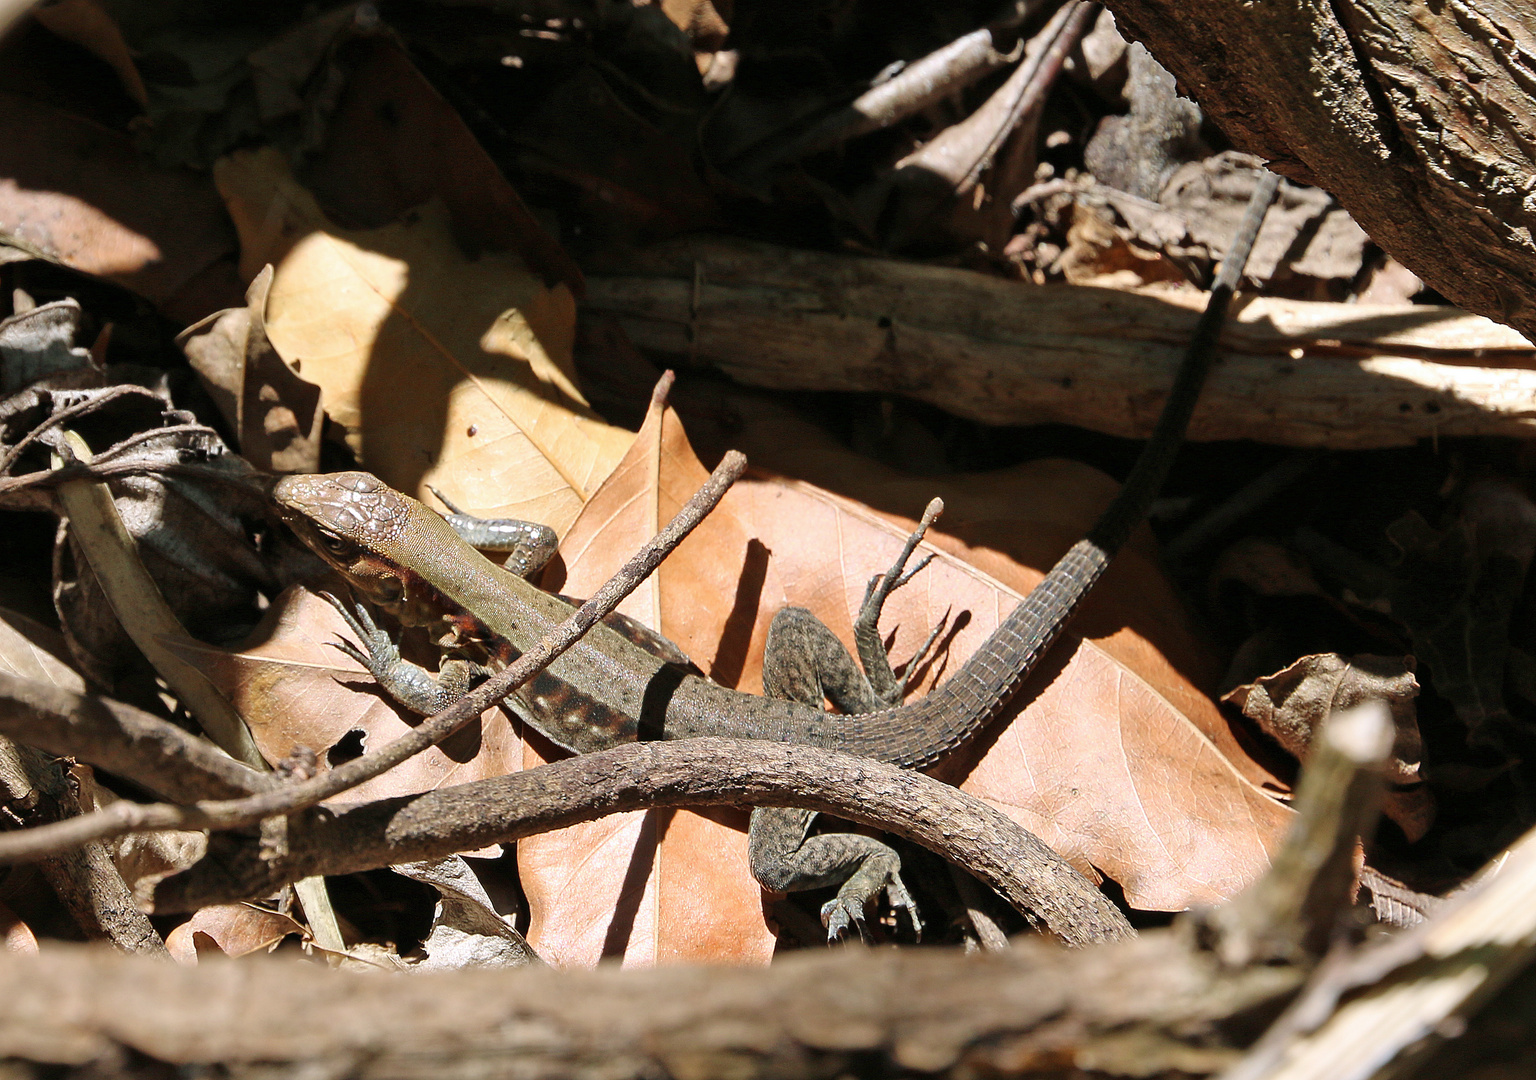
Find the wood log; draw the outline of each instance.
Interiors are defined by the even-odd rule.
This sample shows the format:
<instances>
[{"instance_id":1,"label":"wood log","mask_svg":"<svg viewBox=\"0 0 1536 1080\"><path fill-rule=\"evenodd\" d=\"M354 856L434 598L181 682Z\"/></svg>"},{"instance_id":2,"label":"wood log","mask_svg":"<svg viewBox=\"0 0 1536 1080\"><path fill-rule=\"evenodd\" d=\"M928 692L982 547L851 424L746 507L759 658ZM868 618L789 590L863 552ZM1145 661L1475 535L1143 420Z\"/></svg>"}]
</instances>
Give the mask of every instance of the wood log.
<instances>
[{"instance_id":1,"label":"wood log","mask_svg":"<svg viewBox=\"0 0 1536 1080\"><path fill-rule=\"evenodd\" d=\"M588 308L615 316L636 343L684 362L708 364L747 384L781 389L894 392L921 399L961 416L991 424L1067 423L1123 437L1148 436L1205 298L1196 292L1136 293L1072 285L1033 286L968 271L884 259L833 255L698 236L602 262L588 278ZM1224 358L1213 373L1190 425L1190 440L1246 439L1304 447L1363 448L1408 445L1421 438L1478 435L1536 435L1536 370L1536 348L1511 329L1453 308L1312 303L1259 297L1239 302L1223 337Z\"/></svg>"}]
</instances>

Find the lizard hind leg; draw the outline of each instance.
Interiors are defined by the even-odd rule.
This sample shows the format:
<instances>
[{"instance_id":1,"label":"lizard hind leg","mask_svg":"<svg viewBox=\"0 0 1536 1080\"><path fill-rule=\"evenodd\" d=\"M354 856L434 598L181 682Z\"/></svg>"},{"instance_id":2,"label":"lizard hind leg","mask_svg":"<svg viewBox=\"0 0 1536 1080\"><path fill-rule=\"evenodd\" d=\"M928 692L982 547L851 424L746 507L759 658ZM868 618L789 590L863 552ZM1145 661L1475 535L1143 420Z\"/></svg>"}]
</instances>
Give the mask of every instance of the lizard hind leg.
<instances>
[{"instance_id":1,"label":"lizard hind leg","mask_svg":"<svg viewBox=\"0 0 1536 1080\"><path fill-rule=\"evenodd\" d=\"M778 612L771 625L765 652L763 678L765 695L821 707L825 698L846 714L866 713L901 703L906 681L895 677L879 636L877 622L885 599L927 565L930 555L908 571L906 563L943 505L935 499L890 571L870 583L855 627L861 661L857 664L841 641L808 610L791 606ZM900 858L892 848L875 838L853 833L809 834L815 812L782 808L757 808L752 813L749 844L752 873L765 888L783 893L838 885L838 895L820 910L831 943L856 928L863 937L865 907L884 890L893 909L905 909L919 938L923 927L916 905L900 876ZM909 672L919 664L943 626L941 622L906 668Z\"/></svg>"}]
</instances>

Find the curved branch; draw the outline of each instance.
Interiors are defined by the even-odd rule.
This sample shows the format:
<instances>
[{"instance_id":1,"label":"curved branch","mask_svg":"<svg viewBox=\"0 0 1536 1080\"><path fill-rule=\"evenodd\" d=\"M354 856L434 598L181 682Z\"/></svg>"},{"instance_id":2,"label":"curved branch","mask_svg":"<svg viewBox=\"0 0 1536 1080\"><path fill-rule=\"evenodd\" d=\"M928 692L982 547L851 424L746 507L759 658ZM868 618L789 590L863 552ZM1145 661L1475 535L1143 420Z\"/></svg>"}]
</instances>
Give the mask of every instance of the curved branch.
<instances>
[{"instance_id":1,"label":"curved branch","mask_svg":"<svg viewBox=\"0 0 1536 1080\"><path fill-rule=\"evenodd\" d=\"M663 806L746 805L791 806L817 810L882 829L916 842L966 869L1066 943L1079 945L1132 936L1122 913L1055 852L1000 811L929 776L841 752L751 740L702 738L661 743L640 743L557 761L525 772L420 794L336 809L322 808L290 827L286 851L275 853L256 836L217 834L206 858L191 870L161 882L154 897L157 912L180 911L263 895L282 884L309 876L345 874L397 863L425 860L521 838L624 811Z\"/></svg>"}]
</instances>

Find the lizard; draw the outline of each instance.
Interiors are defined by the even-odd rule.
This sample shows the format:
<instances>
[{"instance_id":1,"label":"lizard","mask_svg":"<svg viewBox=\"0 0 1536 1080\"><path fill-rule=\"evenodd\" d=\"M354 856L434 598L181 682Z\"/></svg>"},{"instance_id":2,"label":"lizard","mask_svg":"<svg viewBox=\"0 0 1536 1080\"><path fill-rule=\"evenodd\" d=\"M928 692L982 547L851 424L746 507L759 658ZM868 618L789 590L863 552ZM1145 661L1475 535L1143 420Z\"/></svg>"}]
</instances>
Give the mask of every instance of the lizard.
<instances>
[{"instance_id":1,"label":"lizard","mask_svg":"<svg viewBox=\"0 0 1536 1080\"><path fill-rule=\"evenodd\" d=\"M625 619L602 623L513 696L513 712L561 747L583 754L633 740L723 736L822 746L919 769L935 765L977 733L998 713L1057 639L1161 490L1217 350L1219 331L1278 180L1263 171L1151 436L1121 490L1084 538L1069 549L951 678L914 703L902 703L905 686L891 671L875 625L886 597L918 571L904 566L938 510L933 504L890 571L872 582L856 625L862 672L833 633L804 609L784 608L772 621L764 667L765 697L735 691L707 680L671 643ZM344 578L355 595L351 603L331 597L364 646L335 643L367 668L394 699L422 714L434 714L461 696L488 662L507 663L570 613L573 602L540 589L524 578L554 551L554 534L544 527L526 523L478 523L459 514L455 523L364 472L284 476L271 489L279 515L309 547ZM811 812L759 807L752 814L749 845L753 873L764 886L780 891L839 885L838 895L821 909L830 940L863 926L864 908L881 890L921 928L894 851L877 839L849 833L810 835ZM439 628L445 657L437 677L402 658L392 636L377 625L358 595L404 624ZM496 531L518 573L499 567L462 537L454 524L478 540L475 529ZM824 696L841 712L823 709Z\"/></svg>"}]
</instances>

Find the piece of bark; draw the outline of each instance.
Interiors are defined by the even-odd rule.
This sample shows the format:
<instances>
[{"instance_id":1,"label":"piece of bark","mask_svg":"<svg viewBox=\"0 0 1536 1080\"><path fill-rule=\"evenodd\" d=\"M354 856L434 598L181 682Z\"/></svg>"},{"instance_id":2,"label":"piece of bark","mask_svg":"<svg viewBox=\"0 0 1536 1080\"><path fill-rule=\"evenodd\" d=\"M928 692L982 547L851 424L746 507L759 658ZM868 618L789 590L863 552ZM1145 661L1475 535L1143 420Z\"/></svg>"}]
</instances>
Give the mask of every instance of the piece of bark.
<instances>
[{"instance_id":1,"label":"piece of bark","mask_svg":"<svg viewBox=\"0 0 1536 1080\"><path fill-rule=\"evenodd\" d=\"M1536 906L1529 902L1536 879L1536 833L1529 832L1481 871L1474 883L1436 909L1429 918L1412 929L1317 969L1309 987L1242 1063L1223 1074L1222 1080L1376 1080L1387 1077L1461 1077L1465 1072L1413 1068L1431 1050L1467 1030L1466 1019L1480 1008L1490 1018L1508 1014L1492 998L1536 958ZM1495 1075L1525 1076L1517 1067Z\"/></svg>"},{"instance_id":2,"label":"piece of bark","mask_svg":"<svg viewBox=\"0 0 1536 1080\"><path fill-rule=\"evenodd\" d=\"M1330 190L1375 241L1430 285L1460 305L1536 336L1536 200L1529 185L1536 158L1529 120L1536 108L1529 68L1536 37L1528 5L1514 0L1460 0L1442 5L1403 4L1390 0L1342 0L1338 3L1244 5L1215 0L1107 0L1124 35L1145 44L1236 146L1266 158L1277 173Z\"/></svg>"},{"instance_id":3,"label":"piece of bark","mask_svg":"<svg viewBox=\"0 0 1536 1080\"><path fill-rule=\"evenodd\" d=\"M589 307L615 317L638 346L717 367L744 383L783 389L898 392L968 418L992 424L1069 423L1124 437L1148 436L1205 297L1197 292L1137 294L1091 287L1035 286L959 270L875 258L832 255L709 238L690 238L589 266ZM1223 353L1191 421L1190 440L1248 439L1289 445L1354 448L1408 445L1421 438L1458 435L1530 436L1536 429L1536 370L1536 348L1508 328L1451 308L1324 304L1259 298L1240 302L1223 335Z\"/></svg>"},{"instance_id":4,"label":"piece of bark","mask_svg":"<svg viewBox=\"0 0 1536 1080\"><path fill-rule=\"evenodd\" d=\"M1028 939L1006 953L967 957L939 950L799 954L763 970L717 967L561 972L542 970L424 973L407 978L364 977L264 958L189 967L124 963L101 953L54 947L42 961L0 956L0 1057L66 1067L51 1075L114 1074L137 1055L176 1066L218 1065L221 1075L236 1078L322 1072L327 1076L454 1077L505 1075L589 1077L807 1077L851 1074L1056 1075L1064 1062L1078 1062L1102 1075L1148 1075L1166 1068L1203 1076L1237 1059L1232 1026L1237 1037L1296 988L1299 974L1289 967L1259 967L1231 973L1162 932L1114 947L1071 953Z\"/></svg>"}]
</instances>

